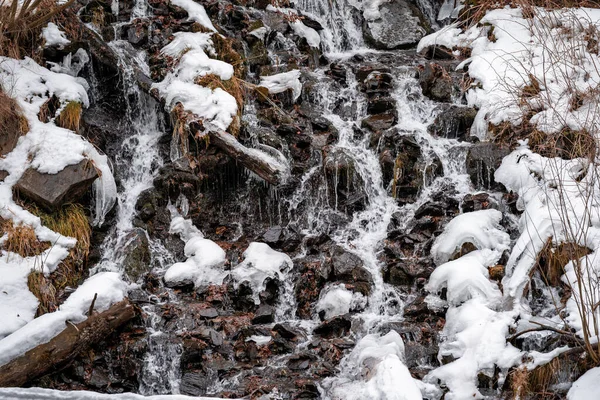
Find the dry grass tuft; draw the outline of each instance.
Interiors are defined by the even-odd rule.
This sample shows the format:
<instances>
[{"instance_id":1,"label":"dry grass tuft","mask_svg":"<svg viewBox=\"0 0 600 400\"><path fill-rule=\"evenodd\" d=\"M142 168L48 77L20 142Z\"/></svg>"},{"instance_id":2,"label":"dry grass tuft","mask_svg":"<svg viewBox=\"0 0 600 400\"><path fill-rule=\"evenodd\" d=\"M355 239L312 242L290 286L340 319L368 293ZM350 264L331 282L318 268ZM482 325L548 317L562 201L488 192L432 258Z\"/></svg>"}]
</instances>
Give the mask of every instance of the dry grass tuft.
<instances>
[{"instance_id":1,"label":"dry grass tuft","mask_svg":"<svg viewBox=\"0 0 600 400\"><path fill-rule=\"evenodd\" d=\"M209 88L212 90L219 88L225 91L234 97L236 101L238 109L237 115L236 115L228 129L229 133L237 137L241 127L241 120L245 98L245 89L238 78L232 76L232 79L224 81L220 79L220 77L214 74L209 74L196 78L195 83L201 86Z\"/></svg>"},{"instance_id":2,"label":"dry grass tuft","mask_svg":"<svg viewBox=\"0 0 600 400\"><path fill-rule=\"evenodd\" d=\"M245 78L246 70L244 60L240 53L234 49L235 39L225 37L218 34L213 34L211 37L216 54L217 59L228 63L232 65L234 69L234 77L241 79Z\"/></svg>"},{"instance_id":3,"label":"dry grass tuft","mask_svg":"<svg viewBox=\"0 0 600 400\"><path fill-rule=\"evenodd\" d=\"M32 272L28 278L29 289L39 299L40 303L38 310L38 315L55 311L59 304L59 300L67 286L74 287L80 285L86 271L91 239L91 228L84 208L78 204L70 204L65 206L60 210L49 214L33 205L26 205L29 211L40 217L43 225L64 236L74 237L77 241L75 247L71 249L67 258L61 262L57 269L48 278L38 272Z\"/></svg>"},{"instance_id":4,"label":"dry grass tuft","mask_svg":"<svg viewBox=\"0 0 600 400\"><path fill-rule=\"evenodd\" d=\"M29 125L18 103L11 97L5 93L0 89L0 133L3 135L0 138L0 154L2 154L6 151L10 151L16 144L19 137L25 134L29 131Z\"/></svg>"},{"instance_id":5,"label":"dry grass tuft","mask_svg":"<svg viewBox=\"0 0 600 400\"><path fill-rule=\"evenodd\" d=\"M41 40L40 36L41 30L50 20L65 10L73 4L76 0L69 0L62 4L58 4L57 0L25 0L22 2L10 0L0 0L0 55L6 56L19 59L26 55L35 57L39 50Z\"/></svg>"},{"instance_id":6,"label":"dry grass tuft","mask_svg":"<svg viewBox=\"0 0 600 400\"><path fill-rule=\"evenodd\" d=\"M19 254L22 257L32 257L40 255L44 251L50 248L50 243L39 241L32 227L25 225L15 225L11 220L3 220L0 226L0 236L7 235L7 239L3 242L2 247L6 251Z\"/></svg>"},{"instance_id":7,"label":"dry grass tuft","mask_svg":"<svg viewBox=\"0 0 600 400\"><path fill-rule=\"evenodd\" d=\"M70 101L65 107L58 117L56 119L56 124L59 126L79 133L80 127L80 123L82 112L82 104L75 101Z\"/></svg>"},{"instance_id":8,"label":"dry grass tuft","mask_svg":"<svg viewBox=\"0 0 600 400\"><path fill-rule=\"evenodd\" d=\"M547 284L556 287L561 285L561 277L564 273L564 268L570 260L577 260L586 255L592 252L587 248L574 243L561 243L558 247L554 246L550 237L538 255L536 266Z\"/></svg>"}]
</instances>

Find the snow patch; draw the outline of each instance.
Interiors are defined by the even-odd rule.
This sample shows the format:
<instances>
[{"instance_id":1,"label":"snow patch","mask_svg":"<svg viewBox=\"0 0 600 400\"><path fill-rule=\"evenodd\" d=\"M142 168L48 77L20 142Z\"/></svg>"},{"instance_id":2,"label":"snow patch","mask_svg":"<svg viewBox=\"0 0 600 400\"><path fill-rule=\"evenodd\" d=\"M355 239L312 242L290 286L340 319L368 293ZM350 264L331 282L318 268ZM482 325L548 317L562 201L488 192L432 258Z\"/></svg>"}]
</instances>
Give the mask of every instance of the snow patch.
<instances>
[{"instance_id":1,"label":"snow patch","mask_svg":"<svg viewBox=\"0 0 600 400\"><path fill-rule=\"evenodd\" d=\"M267 76L261 76L259 86L267 88L270 93L274 94L281 93L291 88L295 102L301 94L302 90L302 84L299 79L300 75L300 70L293 70L288 72Z\"/></svg>"},{"instance_id":2,"label":"snow patch","mask_svg":"<svg viewBox=\"0 0 600 400\"><path fill-rule=\"evenodd\" d=\"M255 304L260 304L259 293L266 289L266 279L278 279L282 284L285 280L285 272L293 267L293 263L290 257L284 253L273 250L270 246L264 243L252 242L243 254L245 260L230 272L236 288L243 283L247 283L252 290Z\"/></svg>"},{"instance_id":3,"label":"snow patch","mask_svg":"<svg viewBox=\"0 0 600 400\"><path fill-rule=\"evenodd\" d=\"M321 293L320 298L317 303L316 307L317 313L324 312L324 320L349 313L351 310L362 309L366 306L367 298L360 293L355 293L345 288L345 285L340 283L336 285L332 285L324 289Z\"/></svg>"},{"instance_id":4,"label":"snow patch","mask_svg":"<svg viewBox=\"0 0 600 400\"><path fill-rule=\"evenodd\" d=\"M44 47L50 47L54 46L60 49L67 45L71 42L66 38L65 33L60 30L57 25L50 21L47 26L42 29L41 35L44 40Z\"/></svg>"}]
</instances>

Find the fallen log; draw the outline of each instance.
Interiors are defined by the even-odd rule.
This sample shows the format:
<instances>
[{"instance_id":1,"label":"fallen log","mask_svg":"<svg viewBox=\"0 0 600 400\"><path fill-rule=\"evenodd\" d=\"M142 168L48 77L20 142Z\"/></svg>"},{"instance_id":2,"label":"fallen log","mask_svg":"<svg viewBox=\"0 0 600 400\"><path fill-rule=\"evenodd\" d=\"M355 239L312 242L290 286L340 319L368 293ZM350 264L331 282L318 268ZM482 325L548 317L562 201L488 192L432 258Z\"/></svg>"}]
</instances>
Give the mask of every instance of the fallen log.
<instances>
[{"instance_id":1,"label":"fallen log","mask_svg":"<svg viewBox=\"0 0 600 400\"><path fill-rule=\"evenodd\" d=\"M218 147L249 170L253 172L266 181L273 185L278 185L284 182L287 174L288 167L273 156L263 151L246 147L237 141L235 137L228 133L223 131L210 131L210 142Z\"/></svg>"},{"instance_id":2,"label":"fallen log","mask_svg":"<svg viewBox=\"0 0 600 400\"><path fill-rule=\"evenodd\" d=\"M64 330L48 342L40 345L28 351L23 355L0 367L0 387L8 387L21 386L30 381L57 370L57 368L64 365L82 352L87 350L94 344L100 342L122 325L136 316L136 311L130 300L126 299L113 305L106 311L91 315L84 321L78 324L68 323Z\"/></svg>"}]
</instances>

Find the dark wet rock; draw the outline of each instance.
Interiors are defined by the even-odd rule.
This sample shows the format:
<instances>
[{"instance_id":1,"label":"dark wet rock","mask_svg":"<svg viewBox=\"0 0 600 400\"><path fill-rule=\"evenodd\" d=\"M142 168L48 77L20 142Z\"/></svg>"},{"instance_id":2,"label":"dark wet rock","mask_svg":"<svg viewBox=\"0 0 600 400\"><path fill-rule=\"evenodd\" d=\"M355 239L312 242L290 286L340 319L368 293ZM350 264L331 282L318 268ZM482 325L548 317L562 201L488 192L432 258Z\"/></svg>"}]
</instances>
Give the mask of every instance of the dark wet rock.
<instances>
[{"instance_id":1,"label":"dark wet rock","mask_svg":"<svg viewBox=\"0 0 600 400\"><path fill-rule=\"evenodd\" d=\"M3 170L0 169L0 182L4 181L5 178L9 175L7 171Z\"/></svg>"},{"instance_id":2,"label":"dark wet rock","mask_svg":"<svg viewBox=\"0 0 600 400\"><path fill-rule=\"evenodd\" d=\"M492 199L488 193L483 192L481 193L471 194L467 194L462 200L461 208L463 213L482 210L492 208L499 208L494 199Z\"/></svg>"},{"instance_id":3,"label":"dark wet rock","mask_svg":"<svg viewBox=\"0 0 600 400\"><path fill-rule=\"evenodd\" d=\"M351 322L348 316L338 316L324 322L314 329L313 333L320 336L325 338L342 337L348 334L350 330L351 326Z\"/></svg>"},{"instance_id":4,"label":"dark wet rock","mask_svg":"<svg viewBox=\"0 0 600 400\"><path fill-rule=\"evenodd\" d=\"M181 394L191 396L203 396L207 394L209 388L213 385L214 377L209 376L202 372L187 372L182 375L180 384L179 389Z\"/></svg>"},{"instance_id":5,"label":"dark wet rock","mask_svg":"<svg viewBox=\"0 0 600 400\"><path fill-rule=\"evenodd\" d=\"M415 45L427 33L429 29L426 25L425 18L418 8L408 1L402 0L392 0L391 2L382 4L379 9L381 17L372 21L365 21L363 31L366 40L378 49L386 50L409 47Z\"/></svg>"},{"instance_id":6,"label":"dark wet rock","mask_svg":"<svg viewBox=\"0 0 600 400\"><path fill-rule=\"evenodd\" d=\"M355 160L352 156L341 150L329 153L324 161L326 179L327 179L330 206L340 210L344 210L349 213L362 209L364 206L365 195L362 189L363 185L362 177L358 173L356 169Z\"/></svg>"},{"instance_id":7,"label":"dark wet rock","mask_svg":"<svg viewBox=\"0 0 600 400\"><path fill-rule=\"evenodd\" d=\"M257 71L261 66L269 65L270 61L268 55L268 51L265 45L261 40L255 40L253 44L250 45L249 53L247 58L250 69L253 72Z\"/></svg>"},{"instance_id":8,"label":"dark wet rock","mask_svg":"<svg viewBox=\"0 0 600 400\"><path fill-rule=\"evenodd\" d=\"M403 259L386 266L384 270L384 281L393 285L407 285L409 286L413 284L417 278L428 278L433 271L434 267L430 260L426 258L421 258L421 259L412 257L412 258Z\"/></svg>"},{"instance_id":9,"label":"dark wet rock","mask_svg":"<svg viewBox=\"0 0 600 400\"><path fill-rule=\"evenodd\" d=\"M284 322L274 325L273 330L283 338L289 340L294 339L300 336L304 336L302 331L288 323Z\"/></svg>"},{"instance_id":10,"label":"dark wet rock","mask_svg":"<svg viewBox=\"0 0 600 400\"><path fill-rule=\"evenodd\" d=\"M255 313L255 315L251 322L254 324L262 324L273 323L275 316L275 310L273 306L265 304L261 304Z\"/></svg>"},{"instance_id":11,"label":"dark wet rock","mask_svg":"<svg viewBox=\"0 0 600 400\"><path fill-rule=\"evenodd\" d=\"M307 370L310 366L312 361L314 361L316 357L312 354L305 352L301 354L292 355L289 360L287 365L292 371L299 370Z\"/></svg>"},{"instance_id":12,"label":"dark wet rock","mask_svg":"<svg viewBox=\"0 0 600 400\"><path fill-rule=\"evenodd\" d=\"M381 145L382 149L379 155L380 163L382 168L383 178L386 185L391 183L391 195L401 204L415 201L424 183L430 183L436 177L441 175L443 171L441 162L435 154L428 155L432 160L427 160L422 152L419 144L414 137L405 135L399 136L393 129L382 134ZM423 180L423 171L425 171L425 177L426 181Z\"/></svg>"},{"instance_id":13,"label":"dark wet rock","mask_svg":"<svg viewBox=\"0 0 600 400\"><path fill-rule=\"evenodd\" d=\"M283 229L281 226L277 225L277 226L270 227L263 235L263 241L268 244L274 244L279 242L283 237Z\"/></svg>"},{"instance_id":14,"label":"dark wet rock","mask_svg":"<svg viewBox=\"0 0 600 400\"><path fill-rule=\"evenodd\" d=\"M118 115L96 105L92 106L83 110L81 122L81 134L105 153L112 153L125 133L120 123L121 117Z\"/></svg>"},{"instance_id":15,"label":"dark wet rock","mask_svg":"<svg viewBox=\"0 0 600 400\"><path fill-rule=\"evenodd\" d=\"M373 132L377 132L384 131L390 128L394 125L396 121L396 117L391 113L384 113L382 114L372 115L362 120L361 126L370 130Z\"/></svg>"},{"instance_id":16,"label":"dark wet rock","mask_svg":"<svg viewBox=\"0 0 600 400\"><path fill-rule=\"evenodd\" d=\"M62 170L55 174L42 173L32 168L27 169L16 184L14 190L20 195L33 201L43 208L52 211L58 209L64 204L77 202L81 197L87 193L93 183L98 177L98 172L91 160L85 159L76 164L67 166Z\"/></svg>"},{"instance_id":17,"label":"dark wet rock","mask_svg":"<svg viewBox=\"0 0 600 400\"><path fill-rule=\"evenodd\" d=\"M138 198L136 204L135 208L137 212L137 217L141 219L144 222L146 222L154 217L157 213L160 207L165 205L165 202L163 198L160 193L153 188L150 188L141 193Z\"/></svg>"},{"instance_id":18,"label":"dark wet rock","mask_svg":"<svg viewBox=\"0 0 600 400\"><path fill-rule=\"evenodd\" d=\"M154 183L155 187L160 191L160 193L174 201L175 201L180 194L188 195L191 197L195 196L202 180L195 174L193 172L189 165L189 160L185 159L178 160L161 168L157 177L155 178Z\"/></svg>"},{"instance_id":19,"label":"dark wet rock","mask_svg":"<svg viewBox=\"0 0 600 400\"><path fill-rule=\"evenodd\" d=\"M141 276L150 270L150 260L151 258L148 239L146 232L142 229L136 228L127 235L125 248L124 252L126 255L122 265L127 276L134 282L138 280Z\"/></svg>"},{"instance_id":20,"label":"dark wet rock","mask_svg":"<svg viewBox=\"0 0 600 400\"><path fill-rule=\"evenodd\" d=\"M429 59L446 60L451 60L455 58L455 57L451 50L444 46L438 45L433 46L428 46L422 49L419 54Z\"/></svg>"},{"instance_id":21,"label":"dark wet rock","mask_svg":"<svg viewBox=\"0 0 600 400\"><path fill-rule=\"evenodd\" d=\"M201 318L210 319L215 318L219 315L218 311L214 308L210 307L211 308L206 308L199 310L198 314Z\"/></svg>"},{"instance_id":22,"label":"dark wet rock","mask_svg":"<svg viewBox=\"0 0 600 400\"><path fill-rule=\"evenodd\" d=\"M502 159L510 153L510 148L494 143L487 142L475 144L471 147L467 154L466 165L467 171L474 186L478 188L486 190L493 189L501 189L502 185L497 183L494 179L494 174L496 170L502 163Z\"/></svg>"},{"instance_id":23,"label":"dark wet rock","mask_svg":"<svg viewBox=\"0 0 600 400\"><path fill-rule=\"evenodd\" d=\"M317 21L311 18L307 15L303 13L302 14L302 23L306 26L315 30L318 32L324 29L322 25Z\"/></svg>"},{"instance_id":24,"label":"dark wet rock","mask_svg":"<svg viewBox=\"0 0 600 400\"><path fill-rule=\"evenodd\" d=\"M392 82L394 77L389 73L377 71L372 71L363 82L362 88L365 92L369 94L378 93L385 93L390 91L393 87Z\"/></svg>"},{"instance_id":25,"label":"dark wet rock","mask_svg":"<svg viewBox=\"0 0 600 400\"><path fill-rule=\"evenodd\" d=\"M391 71L389 67L382 64L374 63L369 63L363 64L361 63L359 67L356 68L355 73L356 78L358 82L364 84L368 77L372 74L387 74Z\"/></svg>"},{"instance_id":26,"label":"dark wet rock","mask_svg":"<svg viewBox=\"0 0 600 400\"><path fill-rule=\"evenodd\" d=\"M341 83L346 83L346 71L345 67L341 64L335 63L331 63L329 71L327 71L328 76L329 75L334 79Z\"/></svg>"},{"instance_id":27,"label":"dark wet rock","mask_svg":"<svg viewBox=\"0 0 600 400\"><path fill-rule=\"evenodd\" d=\"M470 135L470 129L478 112L473 108L453 105L440 112L432 124L428 128L429 132L434 135L451 139L457 139L463 141L468 140Z\"/></svg>"},{"instance_id":28,"label":"dark wet rock","mask_svg":"<svg viewBox=\"0 0 600 400\"><path fill-rule=\"evenodd\" d=\"M392 97L382 96L376 96L368 100L367 107L367 112L370 114L394 113L396 106L396 101Z\"/></svg>"},{"instance_id":29,"label":"dark wet rock","mask_svg":"<svg viewBox=\"0 0 600 400\"><path fill-rule=\"evenodd\" d=\"M450 102L453 91L453 82L451 77L445 69L444 67L439 64L433 63L426 63L425 65L419 66L419 81L423 94L433 100L444 102Z\"/></svg>"},{"instance_id":30,"label":"dark wet rock","mask_svg":"<svg viewBox=\"0 0 600 400\"><path fill-rule=\"evenodd\" d=\"M129 26L127 30L127 39L132 45L139 46L144 45L148 38L148 22L143 20L137 20Z\"/></svg>"}]
</instances>

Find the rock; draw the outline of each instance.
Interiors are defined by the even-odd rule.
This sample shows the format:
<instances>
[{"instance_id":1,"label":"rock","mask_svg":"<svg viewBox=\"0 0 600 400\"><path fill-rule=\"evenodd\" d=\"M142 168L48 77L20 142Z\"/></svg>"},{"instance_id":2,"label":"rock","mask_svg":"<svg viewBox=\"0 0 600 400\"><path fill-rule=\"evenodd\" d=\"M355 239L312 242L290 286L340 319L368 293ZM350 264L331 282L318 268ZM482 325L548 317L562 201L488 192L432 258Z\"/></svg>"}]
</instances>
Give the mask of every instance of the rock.
<instances>
[{"instance_id":1,"label":"rock","mask_svg":"<svg viewBox=\"0 0 600 400\"><path fill-rule=\"evenodd\" d=\"M136 282L140 277L150 270L150 262L151 258L148 239L146 232L143 229L135 228L127 235L126 244L124 251L126 255L122 263L125 272L132 282Z\"/></svg>"},{"instance_id":2,"label":"rock","mask_svg":"<svg viewBox=\"0 0 600 400\"><path fill-rule=\"evenodd\" d=\"M393 87L392 82L394 77L390 74L385 72L376 71L372 71L363 82L362 89L368 94L389 92Z\"/></svg>"},{"instance_id":3,"label":"rock","mask_svg":"<svg viewBox=\"0 0 600 400\"><path fill-rule=\"evenodd\" d=\"M137 20L136 23L131 24L127 30L127 39L132 45L139 46L143 45L147 41L148 35L148 25L147 21L143 21Z\"/></svg>"},{"instance_id":4,"label":"rock","mask_svg":"<svg viewBox=\"0 0 600 400\"><path fill-rule=\"evenodd\" d=\"M274 307L266 304L261 304L255 313L255 315L251 322L254 324L264 324L273 323L275 315L275 311Z\"/></svg>"},{"instance_id":5,"label":"rock","mask_svg":"<svg viewBox=\"0 0 600 400\"><path fill-rule=\"evenodd\" d=\"M443 66L435 63L427 63L424 65L419 66L419 81L423 94L431 99L436 101L447 102L451 101L451 98L453 90L453 80Z\"/></svg>"},{"instance_id":6,"label":"rock","mask_svg":"<svg viewBox=\"0 0 600 400\"><path fill-rule=\"evenodd\" d=\"M354 158L342 149L330 152L324 160L325 173L329 195L328 199L331 207L341 211L345 211L350 214L364 207L364 203L365 195L363 191L363 181L361 176L357 173Z\"/></svg>"},{"instance_id":7,"label":"rock","mask_svg":"<svg viewBox=\"0 0 600 400\"><path fill-rule=\"evenodd\" d=\"M468 151L466 161L466 168L473 184L477 188L485 190L496 189L502 189L501 185L495 182L494 177L494 173L501 163L503 158L510 153L510 148L489 142L474 144Z\"/></svg>"},{"instance_id":8,"label":"rock","mask_svg":"<svg viewBox=\"0 0 600 400\"><path fill-rule=\"evenodd\" d=\"M455 57L451 50L444 46L440 45L436 45L432 46L428 46L421 50L419 54L423 56L428 59L451 60L455 58Z\"/></svg>"},{"instance_id":9,"label":"rock","mask_svg":"<svg viewBox=\"0 0 600 400\"><path fill-rule=\"evenodd\" d=\"M372 115L362 120L361 125L363 128L367 128L373 132L378 132L386 130L392 127L396 121L395 115L388 113L381 113L383 114Z\"/></svg>"},{"instance_id":10,"label":"rock","mask_svg":"<svg viewBox=\"0 0 600 400\"><path fill-rule=\"evenodd\" d=\"M142 192L139 196L136 203L135 208L137 212L137 217L141 219L144 222L146 222L153 218L157 213L158 208L164 204L163 198L153 187Z\"/></svg>"},{"instance_id":11,"label":"rock","mask_svg":"<svg viewBox=\"0 0 600 400\"><path fill-rule=\"evenodd\" d=\"M274 331L278 333L282 338L290 340L294 339L299 336L303 336L302 332L301 332L296 328L289 324L290 323L282 322L284 323L279 323L275 325L274 324L273 331Z\"/></svg>"},{"instance_id":12,"label":"rock","mask_svg":"<svg viewBox=\"0 0 600 400\"><path fill-rule=\"evenodd\" d=\"M391 71L390 68L382 64L370 63L365 64L361 63L359 67L355 71L355 77L359 83L364 83L367 78L373 73L381 74L384 73L388 73Z\"/></svg>"},{"instance_id":13,"label":"rock","mask_svg":"<svg viewBox=\"0 0 600 400\"><path fill-rule=\"evenodd\" d=\"M367 112L370 114L395 113L396 101L392 97L382 96L376 96L368 100L367 107Z\"/></svg>"},{"instance_id":14,"label":"rock","mask_svg":"<svg viewBox=\"0 0 600 400\"><path fill-rule=\"evenodd\" d=\"M366 40L378 49L387 50L410 47L416 44L427 33L429 29L426 25L426 19L417 7L405 0L392 0L391 2L382 4L379 8L380 14L380 18L373 20L365 20L363 31Z\"/></svg>"},{"instance_id":15,"label":"rock","mask_svg":"<svg viewBox=\"0 0 600 400\"><path fill-rule=\"evenodd\" d=\"M213 384L214 378L201 372L185 372L181 378L179 389L181 394L191 396L202 396L207 394L208 390Z\"/></svg>"},{"instance_id":16,"label":"rock","mask_svg":"<svg viewBox=\"0 0 600 400\"><path fill-rule=\"evenodd\" d=\"M282 238L283 236L283 230L281 226L277 225L277 226L270 227L263 235L263 241L268 244L275 244L279 242Z\"/></svg>"},{"instance_id":17,"label":"rock","mask_svg":"<svg viewBox=\"0 0 600 400\"><path fill-rule=\"evenodd\" d=\"M32 168L27 169L23 174L17 183L14 188L19 194L35 202L42 207L51 211L56 210L65 204L77 202L88 190L94 181L99 175L93 163L89 159L85 159L77 164L67 166L62 170L55 174L42 173Z\"/></svg>"},{"instance_id":18,"label":"rock","mask_svg":"<svg viewBox=\"0 0 600 400\"><path fill-rule=\"evenodd\" d=\"M350 319L346 316L338 316L324 322L314 329L313 333L322 337L326 338L341 337L345 336L349 332L351 327L351 323Z\"/></svg>"},{"instance_id":19,"label":"rock","mask_svg":"<svg viewBox=\"0 0 600 400\"><path fill-rule=\"evenodd\" d=\"M305 353L303 354L297 354L292 356L289 360L287 365L289 369L294 370L292 371L304 370L308 369L312 360L316 358L313 354Z\"/></svg>"},{"instance_id":20,"label":"rock","mask_svg":"<svg viewBox=\"0 0 600 400\"><path fill-rule=\"evenodd\" d=\"M219 315L218 311L214 308L210 307L211 308L205 308L198 311L198 315L202 318L210 319L218 317Z\"/></svg>"},{"instance_id":21,"label":"rock","mask_svg":"<svg viewBox=\"0 0 600 400\"><path fill-rule=\"evenodd\" d=\"M335 63L331 63L329 71L327 71L327 74L331 76L334 79L341 83L346 83L346 70L342 64Z\"/></svg>"},{"instance_id":22,"label":"rock","mask_svg":"<svg viewBox=\"0 0 600 400\"><path fill-rule=\"evenodd\" d=\"M4 181L4 179L10 174L7 171L3 170L0 169L0 182Z\"/></svg>"},{"instance_id":23,"label":"rock","mask_svg":"<svg viewBox=\"0 0 600 400\"><path fill-rule=\"evenodd\" d=\"M421 259L415 258L409 258L400 260L392 264L386 266L384 273L384 281L393 285L412 285L417 278L428 278L434 268L431 262L426 258Z\"/></svg>"},{"instance_id":24,"label":"rock","mask_svg":"<svg viewBox=\"0 0 600 400\"><path fill-rule=\"evenodd\" d=\"M481 193L472 194L468 194L462 199L461 208L463 213L482 210L492 208L497 208L498 206L488 193L483 192Z\"/></svg>"},{"instance_id":25,"label":"rock","mask_svg":"<svg viewBox=\"0 0 600 400\"><path fill-rule=\"evenodd\" d=\"M166 165L160 169L159 174L154 180L154 185L161 195L175 201L180 194L189 195L190 198L196 195L197 191L200 186L201 180L191 169L187 158L183 158L170 164Z\"/></svg>"},{"instance_id":26,"label":"rock","mask_svg":"<svg viewBox=\"0 0 600 400\"><path fill-rule=\"evenodd\" d=\"M440 112L432 124L428 128L430 134L451 139L457 139L460 141L464 141L469 139L471 127L478 112L473 108L453 105Z\"/></svg>"}]
</instances>

